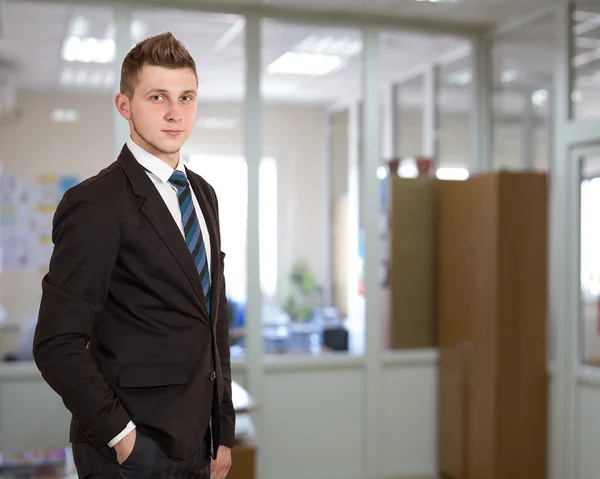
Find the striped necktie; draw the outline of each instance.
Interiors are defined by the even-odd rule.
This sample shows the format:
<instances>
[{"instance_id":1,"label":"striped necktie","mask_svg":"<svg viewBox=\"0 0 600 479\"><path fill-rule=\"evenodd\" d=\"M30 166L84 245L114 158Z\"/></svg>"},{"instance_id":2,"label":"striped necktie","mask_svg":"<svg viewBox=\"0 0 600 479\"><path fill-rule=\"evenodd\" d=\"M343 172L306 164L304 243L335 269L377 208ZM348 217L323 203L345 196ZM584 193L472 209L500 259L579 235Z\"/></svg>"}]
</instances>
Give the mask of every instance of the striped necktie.
<instances>
[{"instance_id":1,"label":"striped necktie","mask_svg":"<svg viewBox=\"0 0 600 479\"><path fill-rule=\"evenodd\" d=\"M199 221L194 206L192 199L192 192L186 175L181 171L175 170L168 181L176 188L181 212L184 231L185 240L196 266L201 279L202 287L205 299L207 311L210 313L210 277L205 244L203 240Z\"/></svg>"}]
</instances>

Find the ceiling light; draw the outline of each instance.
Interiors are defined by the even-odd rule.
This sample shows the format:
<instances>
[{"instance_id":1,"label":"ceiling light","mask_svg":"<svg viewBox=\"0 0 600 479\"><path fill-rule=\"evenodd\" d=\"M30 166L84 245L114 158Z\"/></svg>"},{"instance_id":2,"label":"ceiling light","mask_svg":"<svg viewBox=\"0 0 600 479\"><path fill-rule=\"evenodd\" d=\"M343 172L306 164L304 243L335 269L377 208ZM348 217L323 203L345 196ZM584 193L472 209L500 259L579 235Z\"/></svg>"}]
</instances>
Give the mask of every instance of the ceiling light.
<instances>
[{"instance_id":1,"label":"ceiling light","mask_svg":"<svg viewBox=\"0 0 600 479\"><path fill-rule=\"evenodd\" d=\"M354 39L346 37L338 38L331 36L321 37L314 35L307 38L293 48L293 51L303 53L331 55L338 55L344 57L349 57L361 52L363 48L363 42L359 39Z\"/></svg>"},{"instance_id":2,"label":"ceiling light","mask_svg":"<svg viewBox=\"0 0 600 479\"><path fill-rule=\"evenodd\" d=\"M61 72L60 84L64 86L73 86L99 88L109 88L114 84L115 78L115 73L112 69L106 70L101 68L101 67L94 70L89 70L87 67L78 69L66 68Z\"/></svg>"},{"instance_id":3,"label":"ceiling light","mask_svg":"<svg viewBox=\"0 0 600 479\"><path fill-rule=\"evenodd\" d=\"M59 123L71 123L77 121L80 115L74 110L70 109L55 109L52 113L51 117L54 122Z\"/></svg>"},{"instance_id":4,"label":"ceiling light","mask_svg":"<svg viewBox=\"0 0 600 479\"><path fill-rule=\"evenodd\" d=\"M298 82L283 81L280 79L272 80L274 79L268 77L261 83L261 90L263 94L267 96L272 95L281 96L292 95L298 90L299 86Z\"/></svg>"},{"instance_id":5,"label":"ceiling light","mask_svg":"<svg viewBox=\"0 0 600 479\"><path fill-rule=\"evenodd\" d=\"M380 180L384 180L387 177L388 173L388 169L384 166L379 166L376 171L377 178Z\"/></svg>"},{"instance_id":6,"label":"ceiling light","mask_svg":"<svg viewBox=\"0 0 600 479\"><path fill-rule=\"evenodd\" d=\"M110 70L105 73L103 84L106 88L110 87L114 84L116 75L114 71Z\"/></svg>"},{"instance_id":7,"label":"ceiling light","mask_svg":"<svg viewBox=\"0 0 600 479\"><path fill-rule=\"evenodd\" d=\"M90 86L95 86L93 87L99 86L101 85L103 77L103 71L99 69L97 69L90 75L89 82Z\"/></svg>"},{"instance_id":8,"label":"ceiling light","mask_svg":"<svg viewBox=\"0 0 600 479\"><path fill-rule=\"evenodd\" d=\"M397 176L404 178L415 178L419 176L419 172L414 158L405 158L401 163L397 171Z\"/></svg>"},{"instance_id":9,"label":"ceiling light","mask_svg":"<svg viewBox=\"0 0 600 479\"><path fill-rule=\"evenodd\" d=\"M74 77L74 73L72 69L68 68L67 68L62 71L61 75L60 82L63 85L69 85L73 83Z\"/></svg>"},{"instance_id":10,"label":"ceiling light","mask_svg":"<svg viewBox=\"0 0 600 479\"><path fill-rule=\"evenodd\" d=\"M74 83L79 86L82 86L86 84L88 80L88 75L86 70L82 69L77 72L75 76Z\"/></svg>"},{"instance_id":11,"label":"ceiling light","mask_svg":"<svg viewBox=\"0 0 600 479\"><path fill-rule=\"evenodd\" d=\"M573 91L571 95L571 101L575 103L580 103L583 99L583 95L581 91Z\"/></svg>"},{"instance_id":12,"label":"ceiling light","mask_svg":"<svg viewBox=\"0 0 600 479\"><path fill-rule=\"evenodd\" d=\"M273 74L307 75L314 76L319 76L328 74L339 68L343 63L341 57L337 55L311 54L307 53L286 52L267 67L268 73Z\"/></svg>"},{"instance_id":13,"label":"ceiling light","mask_svg":"<svg viewBox=\"0 0 600 479\"><path fill-rule=\"evenodd\" d=\"M469 172L466 168L456 167L441 167L436 170L436 177L441 180L465 180L469 178Z\"/></svg>"},{"instance_id":14,"label":"ceiling light","mask_svg":"<svg viewBox=\"0 0 600 479\"><path fill-rule=\"evenodd\" d=\"M449 75L448 78L448 83L459 86L464 86L469 85L472 81L472 70L470 67L466 67Z\"/></svg>"},{"instance_id":15,"label":"ceiling light","mask_svg":"<svg viewBox=\"0 0 600 479\"><path fill-rule=\"evenodd\" d=\"M114 60L116 46L114 40L110 39L100 40L92 37L84 38L72 36L64 40L62 51L62 57L65 61L72 62L76 61L89 63L91 62L98 63L108 63Z\"/></svg>"},{"instance_id":16,"label":"ceiling light","mask_svg":"<svg viewBox=\"0 0 600 479\"><path fill-rule=\"evenodd\" d=\"M517 79L518 75L518 73L514 70L507 70L501 73L501 82L504 83L508 83L513 82Z\"/></svg>"},{"instance_id":17,"label":"ceiling light","mask_svg":"<svg viewBox=\"0 0 600 479\"><path fill-rule=\"evenodd\" d=\"M532 104L533 102L536 106L540 106L545 103L545 102L548 98L548 90L544 89L540 89L532 93L531 98Z\"/></svg>"}]
</instances>

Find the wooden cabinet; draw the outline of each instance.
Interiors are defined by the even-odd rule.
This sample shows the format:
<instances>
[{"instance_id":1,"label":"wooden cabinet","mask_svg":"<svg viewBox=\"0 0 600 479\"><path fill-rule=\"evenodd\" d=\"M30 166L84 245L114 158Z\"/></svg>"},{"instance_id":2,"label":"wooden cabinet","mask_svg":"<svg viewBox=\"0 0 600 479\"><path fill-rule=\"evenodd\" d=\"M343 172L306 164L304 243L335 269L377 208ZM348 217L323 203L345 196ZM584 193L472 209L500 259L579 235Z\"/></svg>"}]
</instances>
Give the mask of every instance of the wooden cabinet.
<instances>
[{"instance_id":1,"label":"wooden cabinet","mask_svg":"<svg viewBox=\"0 0 600 479\"><path fill-rule=\"evenodd\" d=\"M439 359L439 433L438 461L441 477L455 479L542 479L546 478L547 401L546 348L547 220L547 188L545 174L499 172L473 177L463 182L440 182L438 186L438 242L437 298Z\"/></svg>"},{"instance_id":2,"label":"wooden cabinet","mask_svg":"<svg viewBox=\"0 0 600 479\"><path fill-rule=\"evenodd\" d=\"M382 298L383 302L384 348L397 349L430 348L435 346L435 304L436 274L435 270L436 244L436 198L438 180L431 178L401 178L393 174L388 180L389 197L388 204L388 241L386 247L387 283L383 290Z\"/></svg>"}]
</instances>

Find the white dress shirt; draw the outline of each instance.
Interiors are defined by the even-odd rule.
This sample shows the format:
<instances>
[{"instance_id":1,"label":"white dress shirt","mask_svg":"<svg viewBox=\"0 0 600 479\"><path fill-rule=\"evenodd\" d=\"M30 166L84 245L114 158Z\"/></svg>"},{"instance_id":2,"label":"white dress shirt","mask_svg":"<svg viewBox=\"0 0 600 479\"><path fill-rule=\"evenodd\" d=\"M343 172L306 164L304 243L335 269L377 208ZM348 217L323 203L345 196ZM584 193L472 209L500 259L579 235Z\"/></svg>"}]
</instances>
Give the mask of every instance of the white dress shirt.
<instances>
[{"instance_id":1,"label":"white dress shirt","mask_svg":"<svg viewBox=\"0 0 600 479\"><path fill-rule=\"evenodd\" d=\"M127 145L134 157L142 167L144 167L148 176L155 186L163 199L182 235L185 237L183 224L177 192L175 186L168 182L174 171L169 165L155 156L149 153L129 138ZM211 252L210 239L207 224L203 214L193 190L191 190L192 199L194 206L200 225L202 237L205 245L210 278ZM136 427L134 423L130 421L122 432L109 442L108 446L113 447ZM181 158L175 170L185 173L185 169Z\"/></svg>"}]
</instances>

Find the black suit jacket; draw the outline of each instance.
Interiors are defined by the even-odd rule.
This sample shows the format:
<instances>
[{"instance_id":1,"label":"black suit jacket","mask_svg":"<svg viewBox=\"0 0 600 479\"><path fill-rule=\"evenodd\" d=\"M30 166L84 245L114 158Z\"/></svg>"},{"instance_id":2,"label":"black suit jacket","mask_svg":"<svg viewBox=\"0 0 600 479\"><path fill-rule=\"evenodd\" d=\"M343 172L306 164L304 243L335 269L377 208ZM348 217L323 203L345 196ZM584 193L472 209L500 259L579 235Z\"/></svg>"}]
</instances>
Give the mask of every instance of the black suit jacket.
<instances>
[{"instance_id":1,"label":"black suit jacket","mask_svg":"<svg viewBox=\"0 0 600 479\"><path fill-rule=\"evenodd\" d=\"M73 416L70 435L71 442L90 441L98 447L105 445L123 430L130 419L148 429L163 450L174 457L183 458L195 452L204 440L211 414L214 446L233 446L235 419L232 401L227 309L220 238L217 198L212 187L197 174L186 172L206 220L211 240L211 313L207 313L200 277L184 239L159 193L141 166L125 146L116 162L95 176L70 189L59 204L53 222L54 247L49 272L42 281L42 297L34 343L34 358L45 380L61 397Z\"/></svg>"}]
</instances>

